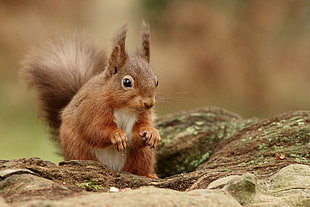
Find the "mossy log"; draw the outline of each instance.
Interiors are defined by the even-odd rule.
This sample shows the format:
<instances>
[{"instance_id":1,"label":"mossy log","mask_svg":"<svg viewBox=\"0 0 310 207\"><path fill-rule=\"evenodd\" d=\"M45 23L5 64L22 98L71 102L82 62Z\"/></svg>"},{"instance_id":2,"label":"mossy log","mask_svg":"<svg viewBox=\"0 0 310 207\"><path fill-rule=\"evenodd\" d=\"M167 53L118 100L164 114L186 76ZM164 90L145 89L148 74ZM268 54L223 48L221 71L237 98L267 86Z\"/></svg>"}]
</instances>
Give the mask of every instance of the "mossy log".
<instances>
[{"instance_id":1,"label":"mossy log","mask_svg":"<svg viewBox=\"0 0 310 207\"><path fill-rule=\"evenodd\" d=\"M258 201L254 199L257 192L257 179L273 179L272 176L288 165L297 164L303 164L297 169L302 169L303 175L307 177L310 169L305 167L310 165L310 111L298 111L281 114L269 119L244 119L237 115L223 109L215 108L201 108L194 110L159 118L156 123L162 138L157 150L157 172L161 179L154 179L137 176L128 173L111 171L104 165L98 162L90 161L74 161L62 162L58 165L38 158L0 161L0 196L4 198L4 203L16 203L36 199L46 199L50 200L76 196L90 192L107 192L112 186L121 189L135 189L145 186L150 186L188 192L199 189L223 189L222 195L227 194L232 195L240 205ZM248 190L243 197L242 185ZM226 176L228 180L218 181ZM310 187L302 186L310 192ZM212 184L220 182L225 184Z\"/></svg>"},{"instance_id":2,"label":"mossy log","mask_svg":"<svg viewBox=\"0 0 310 207\"><path fill-rule=\"evenodd\" d=\"M299 111L284 113L268 119L259 119L255 118L247 119L243 119L239 116L223 109L217 108L202 108L195 110L160 118L157 123L161 135L163 139L158 148L158 174L162 177L183 173L191 172L195 169L221 169L225 171L249 171L263 169L280 164L284 166L290 163L296 162L310 164L309 144L310 142L310 111ZM275 159L277 154L286 156L280 163ZM262 170L260 173L268 174L268 171Z\"/></svg>"}]
</instances>

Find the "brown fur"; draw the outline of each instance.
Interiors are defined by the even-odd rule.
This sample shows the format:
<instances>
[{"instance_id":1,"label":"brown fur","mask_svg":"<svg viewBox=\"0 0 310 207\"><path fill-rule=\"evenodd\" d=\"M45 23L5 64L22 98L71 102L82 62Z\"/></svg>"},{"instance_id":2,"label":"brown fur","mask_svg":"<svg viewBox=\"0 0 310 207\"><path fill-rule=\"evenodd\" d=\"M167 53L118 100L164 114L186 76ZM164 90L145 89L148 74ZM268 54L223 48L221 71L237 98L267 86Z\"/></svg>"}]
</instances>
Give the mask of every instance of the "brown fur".
<instances>
[{"instance_id":1,"label":"brown fur","mask_svg":"<svg viewBox=\"0 0 310 207\"><path fill-rule=\"evenodd\" d=\"M57 39L52 42L48 42L41 47L33 49L27 56L23 64L23 71L30 86L34 87L38 89L39 105L41 116L48 124L51 130L53 137L58 141L59 133L59 129L61 122L60 115L60 111L69 103L72 98L87 81L92 77L98 74L104 70L106 63L106 57L104 53L96 49L93 43L85 38L86 37L75 34L73 36L61 39Z\"/></svg>"},{"instance_id":2,"label":"brown fur","mask_svg":"<svg viewBox=\"0 0 310 207\"><path fill-rule=\"evenodd\" d=\"M149 61L150 63L150 43L149 38L150 40L150 29L148 24L143 21L141 27L141 31L142 47L142 55L143 53L146 59L148 63Z\"/></svg>"},{"instance_id":3,"label":"brown fur","mask_svg":"<svg viewBox=\"0 0 310 207\"><path fill-rule=\"evenodd\" d=\"M60 142L65 160L77 159L88 160L98 160L96 150L106 149L112 145L118 150L125 154L126 158L122 170L143 176L156 177L155 170L155 156L154 149L160 139L158 132L153 126L151 109L155 102L157 79L149 63L150 58L149 35L149 26L143 22L141 31L142 37L142 47L138 52L128 55L125 49L125 42L127 29L126 25L122 27L113 39L112 51L108 60L87 40L75 37L68 42L62 40L34 52L27 57L24 66L24 70L31 85L37 88L39 97L41 110L45 119L49 124L54 134L59 137ZM132 87L128 87L123 84L124 80L129 77L132 83ZM128 125L127 120L134 121L131 131L126 130ZM122 129L117 125L118 121L125 124ZM116 110L120 114L117 121ZM115 158L115 163L123 158Z\"/></svg>"}]
</instances>

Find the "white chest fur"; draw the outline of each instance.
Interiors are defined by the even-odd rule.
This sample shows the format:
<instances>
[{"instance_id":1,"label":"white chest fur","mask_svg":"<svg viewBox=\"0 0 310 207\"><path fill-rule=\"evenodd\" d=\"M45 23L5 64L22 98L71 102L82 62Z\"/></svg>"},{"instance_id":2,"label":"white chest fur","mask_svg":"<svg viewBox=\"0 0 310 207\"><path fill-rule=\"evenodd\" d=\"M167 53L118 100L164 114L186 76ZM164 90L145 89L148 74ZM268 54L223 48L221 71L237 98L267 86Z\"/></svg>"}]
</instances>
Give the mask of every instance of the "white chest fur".
<instances>
[{"instance_id":1,"label":"white chest fur","mask_svg":"<svg viewBox=\"0 0 310 207\"><path fill-rule=\"evenodd\" d=\"M137 114L128 110L129 109L124 108L124 109L115 110L114 113L115 121L119 129L123 129L125 132L127 136L129 144L131 143L132 131L133 126L135 123L137 119Z\"/></svg>"},{"instance_id":2,"label":"white chest fur","mask_svg":"<svg viewBox=\"0 0 310 207\"><path fill-rule=\"evenodd\" d=\"M125 163L126 159L126 151L120 151L122 152L117 151L115 144L107 147L94 149L94 153L98 160L109 167L111 169L116 171L120 171L123 167ZM126 147L130 147L132 135L132 129L137 119L137 114L128 110L129 109L123 108L125 109L119 109L114 111L114 120L117 125L118 128L124 130L127 136L128 140L128 145L130 145Z\"/></svg>"}]
</instances>

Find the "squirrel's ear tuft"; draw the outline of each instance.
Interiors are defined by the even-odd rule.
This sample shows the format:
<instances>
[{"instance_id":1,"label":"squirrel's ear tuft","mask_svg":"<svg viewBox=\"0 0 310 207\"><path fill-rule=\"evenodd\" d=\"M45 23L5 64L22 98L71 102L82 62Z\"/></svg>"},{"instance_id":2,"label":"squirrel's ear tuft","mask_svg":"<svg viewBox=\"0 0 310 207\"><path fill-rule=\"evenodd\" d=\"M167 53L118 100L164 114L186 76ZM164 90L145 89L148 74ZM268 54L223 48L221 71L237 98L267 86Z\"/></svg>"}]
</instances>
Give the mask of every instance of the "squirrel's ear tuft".
<instances>
[{"instance_id":1,"label":"squirrel's ear tuft","mask_svg":"<svg viewBox=\"0 0 310 207\"><path fill-rule=\"evenodd\" d=\"M109 60L109 64L111 72L111 74L115 74L115 68L118 67L122 66L125 62L127 58L127 53L125 49L125 44L127 29L127 23L120 28L116 34L113 39L113 46L111 54Z\"/></svg>"},{"instance_id":2,"label":"squirrel's ear tuft","mask_svg":"<svg viewBox=\"0 0 310 207\"><path fill-rule=\"evenodd\" d=\"M141 28L141 34L142 46L141 50L143 57L148 61L146 62L150 62L150 29L149 24L144 21L142 21Z\"/></svg>"}]
</instances>

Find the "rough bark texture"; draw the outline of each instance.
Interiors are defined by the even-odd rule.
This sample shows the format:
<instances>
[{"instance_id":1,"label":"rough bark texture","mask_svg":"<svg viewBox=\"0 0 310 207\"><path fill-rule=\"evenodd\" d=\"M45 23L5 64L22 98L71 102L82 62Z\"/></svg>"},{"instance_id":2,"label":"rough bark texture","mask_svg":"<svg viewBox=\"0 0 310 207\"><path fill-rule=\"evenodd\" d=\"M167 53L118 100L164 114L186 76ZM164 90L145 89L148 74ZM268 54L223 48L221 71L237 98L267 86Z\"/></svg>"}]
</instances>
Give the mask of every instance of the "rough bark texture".
<instances>
[{"instance_id":1,"label":"rough bark texture","mask_svg":"<svg viewBox=\"0 0 310 207\"><path fill-rule=\"evenodd\" d=\"M73 206L109 206L174 206L237 206L310 206L310 111L298 111L282 114L269 119L243 119L238 115L219 108L203 108L160 118L156 122L163 140L158 148L158 159L157 170L161 179L152 179L109 170L101 163L90 161L76 161L62 162L57 165L37 158L0 161L0 206ZM117 191L127 191L115 193L107 192L114 186Z\"/></svg>"}]
</instances>

